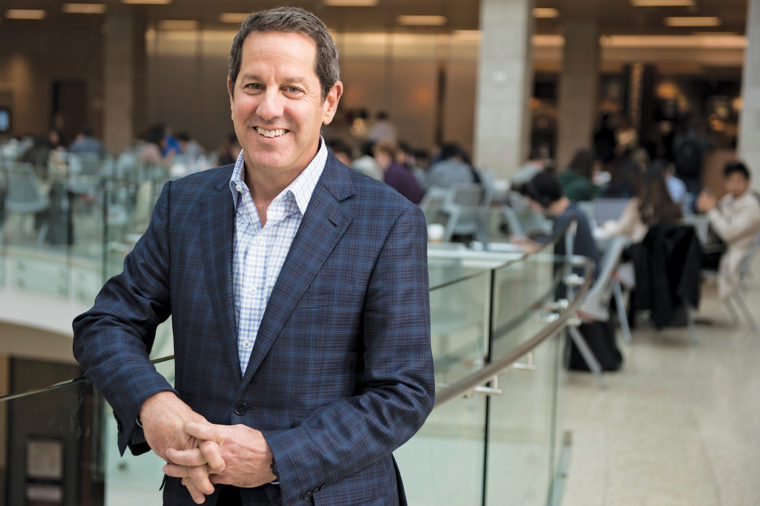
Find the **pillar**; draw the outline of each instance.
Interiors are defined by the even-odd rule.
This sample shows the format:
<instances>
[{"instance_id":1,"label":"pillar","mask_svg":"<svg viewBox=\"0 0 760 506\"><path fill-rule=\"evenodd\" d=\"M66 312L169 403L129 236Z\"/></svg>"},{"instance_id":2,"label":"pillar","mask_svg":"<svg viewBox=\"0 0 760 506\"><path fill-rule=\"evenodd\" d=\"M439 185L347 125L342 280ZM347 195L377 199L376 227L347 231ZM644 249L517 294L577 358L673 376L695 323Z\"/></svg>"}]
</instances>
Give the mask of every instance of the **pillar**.
<instances>
[{"instance_id":1,"label":"pillar","mask_svg":"<svg viewBox=\"0 0 760 506\"><path fill-rule=\"evenodd\" d=\"M510 178L526 159L530 138L530 118L529 99L531 95L532 79L531 40L533 29L532 0L480 0L480 27L482 35L475 111L474 162L479 169L492 171L500 178Z\"/></svg>"},{"instance_id":2,"label":"pillar","mask_svg":"<svg viewBox=\"0 0 760 506\"><path fill-rule=\"evenodd\" d=\"M145 126L140 123L146 115L144 110L146 85L145 64L145 25L143 20L127 8L118 9L116 5L107 14L104 56L104 144L109 153L119 153L130 145L135 136L136 130Z\"/></svg>"},{"instance_id":3,"label":"pillar","mask_svg":"<svg viewBox=\"0 0 760 506\"><path fill-rule=\"evenodd\" d=\"M562 71L560 77L558 99L558 131L556 156L557 166L560 170L567 166L576 150L580 148L591 148L593 132L597 118L596 113L600 51L598 29L594 19L567 19L564 24L564 43Z\"/></svg>"},{"instance_id":4,"label":"pillar","mask_svg":"<svg viewBox=\"0 0 760 506\"><path fill-rule=\"evenodd\" d=\"M752 174L752 185L754 189L760 190L760 0L748 0L748 7L746 33L748 42L745 52L742 87L743 108L740 115L738 141L738 155L748 166Z\"/></svg>"}]
</instances>

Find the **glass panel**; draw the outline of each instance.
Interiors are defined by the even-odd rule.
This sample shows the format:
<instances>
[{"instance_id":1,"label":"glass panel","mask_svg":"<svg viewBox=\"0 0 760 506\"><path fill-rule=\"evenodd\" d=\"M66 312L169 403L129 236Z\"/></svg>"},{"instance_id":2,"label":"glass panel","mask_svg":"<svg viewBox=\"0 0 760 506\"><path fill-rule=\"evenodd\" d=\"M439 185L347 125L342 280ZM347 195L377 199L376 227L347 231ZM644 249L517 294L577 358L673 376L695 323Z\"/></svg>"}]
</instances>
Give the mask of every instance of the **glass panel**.
<instances>
[{"instance_id":1,"label":"glass panel","mask_svg":"<svg viewBox=\"0 0 760 506\"><path fill-rule=\"evenodd\" d=\"M415 506L459 505L464 506L480 505L482 501L482 482L484 458L485 413L485 396L476 396L471 398L462 398L433 411L423 427L413 438L394 453L403 481L409 504Z\"/></svg>"},{"instance_id":2,"label":"glass panel","mask_svg":"<svg viewBox=\"0 0 760 506\"><path fill-rule=\"evenodd\" d=\"M504 393L489 398L489 419L486 505L546 505L552 475L549 471L552 467L554 436L554 409L556 378L556 351L559 338L555 336L541 344L518 364L519 368L513 368L499 378L499 386ZM540 321L530 325L536 331L540 330Z\"/></svg>"},{"instance_id":3,"label":"glass panel","mask_svg":"<svg viewBox=\"0 0 760 506\"><path fill-rule=\"evenodd\" d=\"M554 299L554 273L561 274L555 267L553 254L541 252L527 257L523 261L511 263L495 270L494 275L493 320L493 341L491 345L491 356L494 361L503 356L527 339L533 336L541 326L523 324L526 317L535 317L536 310Z\"/></svg>"},{"instance_id":4,"label":"glass panel","mask_svg":"<svg viewBox=\"0 0 760 506\"><path fill-rule=\"evenodd\" d=\"M458 381L483 366L485 362L487 342L489 292L489 272L483 272L472 277L433 289L430 293L431 323L431 343L435 364L436 385L443 386Z\"/></svg>"},{"instance_id":5,"label":"glass panel","mask_svg":"<svg viewBox=\"0 0 760 506\"><path fill-rule=\"evenodd\" d=\"M153 454L134 457L128 451L124 458L119 456L116 441L116 423L110 408L85 379L77 379L34 393L0 398L0 439L9 442L1 466L8 462L7 471L0 474L0 497L7 498L8 506L21 506L27 504L59 504L89 506L107 504L159 504L161 495L158 490L163 476L161 469L163 462ZM157 364L157 370L173 382L173 360ZM39 502L46 497L50 502Z\"/></svg>"}]
</instances>

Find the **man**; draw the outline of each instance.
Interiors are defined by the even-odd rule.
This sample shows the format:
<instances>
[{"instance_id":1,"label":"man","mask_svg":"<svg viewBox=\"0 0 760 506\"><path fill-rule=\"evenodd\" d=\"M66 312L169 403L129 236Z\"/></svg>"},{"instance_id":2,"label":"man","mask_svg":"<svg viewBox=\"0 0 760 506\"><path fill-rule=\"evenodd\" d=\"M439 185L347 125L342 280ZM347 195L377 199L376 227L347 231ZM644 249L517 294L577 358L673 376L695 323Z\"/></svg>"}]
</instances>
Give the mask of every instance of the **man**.
<instances>
[{"instance_id":1,"label":"man","mask_svg":"<svg viewBox=\"0 0 760 506\"><path fill-rule=\"evenodd\" d=\"M80 154L85 153L90 153L95 155L100 158L104 158L106 155L105 149L102 143L97 139L93 137L93 132L91 128L87 126L83 126L80 130L72 143L68 149L70 153Z\"/></svg>"},{"instance_id":2,"label":"man","mask_svg":"<svg viewBox=\"0 0 760 506\"><path fill-rule=\"evenodd\" d=\"M576 229L573 244L573 254L584 256L594 261L595 268L594 275L596 276L600 260L600 254L592 233L590 225L584 212L567 197L563 195L561 187L556 177L548 171L543 171L538 173L527 183L521 186L520 190L534 211L554 220L552 234L548 240L554 239L558 234L562 233L572 220L576 220ZM534 252L541 248L541 244L523 237L516 237L511 240L520 246L527 252ZM560 247L565 246L561 242Z\"/></svg>"},{"instance_id":3,"label":"man","mask_svg":"<svg viewBox=\"0 0 760 506\"><path fill-rule=\"evenodd\" d=\"M75 354L86 374L112 405L118 422L120 450L153 451L167 461L164 504L230 504L343 505L404 503L403 490L391 452L414 434L432 408L434 389L430 346L425 224L421 211L385 185L346 168L328 152L319 129L333 119L343 90L335 46L321 20L300 8L279 8L252 14L241 26L231 49L228 88L233 124L244 151L235 164L165 184L147 231L126 259L123 273L107 282L91 310L75 319ZM174 335L176 390L157 374L147 358L156 325L171 315Z\"/></svg>"},{"instance_id":4,"label":"man","mask_svg":"<svg viewBox=\"0 0 760 506\"><path fill-rule=\"evenodd\" d=\"M461 148L455 143L445 143L441 146L440 157L440 161L435 163L429 168L425 184L426 189L433 187L443 187L448 188L456 184L465 183L472 183L476 182L473 173L473 168L466 162L463 159Z\"/></svg>"},{"instance_id":5,"label":"man","mask_svg":"<svg viewBox=\"0 0 760 506\"><path fill-rule=\"evenodd\" d=\"M388 185L393 188L410 201L415 204L419 204L424 196L424 192L411 170L396 160L397 152L396 146L387 142L380 142L374 145L374 158L383 173L383 181Z\"/></svg>"},{"instance_id":6,"label":"man","mask_svg":"<svg viewBox=\"0 0 760 506\"><path fill-rule=\"evenodd\" d=\"M702 192L697 200L696 206L698 211L706 213L712 230L726 243L727 249L720 259L718 271L718 290L720 298L725 298L738 288L741 263L760 230L760 205L757 199L749 189L750 173L746 166L740 162L726 163L724 172L726 195L718 202L715 196L706 191Z\"/></svg>"}]
</instances>

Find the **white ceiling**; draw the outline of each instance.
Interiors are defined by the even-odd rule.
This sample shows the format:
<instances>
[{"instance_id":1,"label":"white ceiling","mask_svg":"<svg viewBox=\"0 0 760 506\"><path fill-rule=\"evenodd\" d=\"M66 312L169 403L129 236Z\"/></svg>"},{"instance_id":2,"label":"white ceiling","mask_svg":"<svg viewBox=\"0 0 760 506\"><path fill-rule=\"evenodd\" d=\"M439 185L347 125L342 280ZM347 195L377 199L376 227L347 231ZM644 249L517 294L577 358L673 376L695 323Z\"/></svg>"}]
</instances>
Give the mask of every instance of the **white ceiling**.
<instances>
[{"instance_id":1,"label":"white ceiling","mask_svg":"<svg viewBox=\"0 0 760 506\"><path fill-rule=\"evenodd\" d=\"M479 0L380 0L377 7L325 7L321 0L290 0L286 2L271 0L175 0L168 6L125 6L118 0L100 0L108 5L108 10L128 9L145 16L150 24L165 19L194 19L207 28L234 27L217 22L221 12L246 12L285 4L301 6L315 12L333 29L340 31L385 31L446 32L458 29L477 29ZM536 32L543 34L561 33L562 20L571 17L590 17L598 20L601 34L689 34L695 31L711 31L745 33L747 0L695 0L695 7L632 7L629 0L535 0L535 7L553 7L559 10L560 18L537 21ZM65 14L60 11L64 0L0 0L0 17L4 17L7 8L44 9L49 13L43 23L65 23L86 26L102 23L102 15ZM722 21L721 27L705 29L664 27L664 16L681 16L685 15L718 16ZM396 17L402 14L433 14L446 16L449 22L443 27L433 28L423 27L409 28L396 26ZM25 23L33 22L3 19L0 24ZM94 3L99 0L74 0L80 2Z\"/></svg>"}]
</instances>

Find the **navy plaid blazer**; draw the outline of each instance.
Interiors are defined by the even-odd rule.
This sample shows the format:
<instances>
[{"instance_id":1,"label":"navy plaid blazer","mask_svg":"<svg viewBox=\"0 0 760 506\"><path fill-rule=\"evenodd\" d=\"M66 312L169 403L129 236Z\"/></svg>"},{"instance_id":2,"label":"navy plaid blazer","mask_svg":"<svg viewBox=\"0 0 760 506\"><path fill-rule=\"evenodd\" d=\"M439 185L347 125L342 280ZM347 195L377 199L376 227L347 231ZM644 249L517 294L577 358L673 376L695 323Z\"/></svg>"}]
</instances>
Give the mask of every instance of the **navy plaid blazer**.
<instances>
[{"instance_id":1,"label":"navy plaid blazer","mask_svg":"<svg viewBox=\"0 0 760 506\"><path fill-rule=\"evenodd\" d=\"M74 353L85 373L114 409L119 429L118 443L122 454L128 445L135 454L149 450L135 421L144 400L159 391L174 390L184 402L215 424L245 424L262 431L277 461L282 504L383 505L405 503L404 493L391 452L417 432L432 408L434 396L433 365L431 356L425 219L419 209L389 187L345 167L330 154L269 300L245 375L240 376L232 282L232 251L235 216L229 187L232 165L195 174L165 185L155 207L149 228L125 260L123 273L108 280L96 299L92 309L74 319ZM173 389L148 360L157 325L172 315L176 378ZM167 479L163 504L194 504L178 479ZM265 499L266 487L241 490L243 505ZM216 504L218 492L207 498L207 504Z\"/></svg>"}]
</instances>

